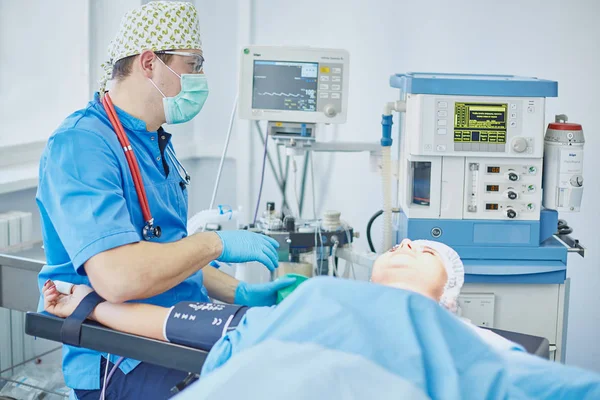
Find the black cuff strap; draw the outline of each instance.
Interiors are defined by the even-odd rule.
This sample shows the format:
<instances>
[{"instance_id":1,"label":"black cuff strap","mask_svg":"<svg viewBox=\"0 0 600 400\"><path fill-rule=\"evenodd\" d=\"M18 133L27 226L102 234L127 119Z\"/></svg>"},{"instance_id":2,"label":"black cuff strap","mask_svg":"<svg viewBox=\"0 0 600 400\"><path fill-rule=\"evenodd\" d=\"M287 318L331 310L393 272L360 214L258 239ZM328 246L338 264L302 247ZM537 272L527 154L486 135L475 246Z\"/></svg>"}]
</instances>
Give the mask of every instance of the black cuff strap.
<instances>
[{"instance_id":1,"label":"black cuff strap","mask_svg":"<svg viewBox=\"0 0 600 400\"><path fill-rule=\"evenodd\" d=\"M71 315L64 320L61 331L61 341L65 344L78 347L80 346L81 332L81 328L83 323L86 319L93 311L97 304L106 301L95 292L87 294Z\"/></svg>"}]
</instances>

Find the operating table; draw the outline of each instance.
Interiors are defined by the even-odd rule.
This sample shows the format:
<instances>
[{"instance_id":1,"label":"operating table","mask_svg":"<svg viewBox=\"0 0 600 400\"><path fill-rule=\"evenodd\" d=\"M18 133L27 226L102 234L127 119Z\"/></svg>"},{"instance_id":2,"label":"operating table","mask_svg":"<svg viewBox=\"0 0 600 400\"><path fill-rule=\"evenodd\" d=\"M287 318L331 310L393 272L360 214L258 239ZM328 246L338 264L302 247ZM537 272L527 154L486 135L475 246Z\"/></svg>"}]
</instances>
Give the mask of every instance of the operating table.
<instances>
[{"instance_id":1,"label":"operating table","mask_svg":"<svg viewBox=\"0 0 600 400\"><path fill-rule=\"evenodd\" d=\"M208 352L197 349L129 334L113 330L91 321L85 321L82 327L80 339L81 347L134 359L165 367L193 373L200 373ZM26 316L26 325L25 330L26 334L59 342L61 341L61 330L64 319L44 313L29 312ZM522 345L530 353L545 358L549 358L549 341L544 338L519 333L487 328L505 338Z\"/></svg>"},{"instance_id":2,"label":"operating table","mask_svg":"<svg viewBox=\"0 0 600 400\"><path fill-rule=\"evenodd\" d=\"M81 347L117 355L187 372L200 373L203 364L209 352L193 348L133 335L111 329L91 321L85 321L82 326L80 340ZM61 330L64 319L44 313L35 313L31 312L26 315L25 331L29 335L54 341L61 342Z\"/></svg>"}]
</instances>

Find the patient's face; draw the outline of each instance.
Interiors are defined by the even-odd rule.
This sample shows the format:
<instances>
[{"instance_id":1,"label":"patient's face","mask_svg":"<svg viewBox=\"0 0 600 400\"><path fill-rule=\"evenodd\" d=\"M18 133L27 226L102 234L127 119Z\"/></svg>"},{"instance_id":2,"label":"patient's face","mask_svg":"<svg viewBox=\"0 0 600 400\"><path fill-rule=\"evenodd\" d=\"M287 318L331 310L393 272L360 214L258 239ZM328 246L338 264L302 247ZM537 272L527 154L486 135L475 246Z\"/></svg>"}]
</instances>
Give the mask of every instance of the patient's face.
<instances>
[{"instance_id":1,"label":"patient's face","mask_svg":"<svg viewBox=\"0 0 600 400\"><path fill-rule=\"evenodd\" d=\"M414 243L406 238L400 245L396 246L389 251L381 255L374 263L371 279L372 282L414 291L438 301L441 297L448 278L441 256L433 249Z\"/></svg>"}]
</instances>

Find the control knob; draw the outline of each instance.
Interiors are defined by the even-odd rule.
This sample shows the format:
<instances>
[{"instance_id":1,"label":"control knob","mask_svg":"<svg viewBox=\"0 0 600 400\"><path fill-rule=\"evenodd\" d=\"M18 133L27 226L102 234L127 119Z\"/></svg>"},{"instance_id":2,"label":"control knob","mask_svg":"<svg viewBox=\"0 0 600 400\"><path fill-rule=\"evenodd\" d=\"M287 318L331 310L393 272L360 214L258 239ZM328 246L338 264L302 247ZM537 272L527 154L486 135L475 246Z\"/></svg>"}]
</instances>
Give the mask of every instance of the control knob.
<instances>
[{"instance_id":1,"label":"control knob","mask_svg":"<svg viewBox=\"0 0 600 400\"><path fill-rule=\"evenodd\" d=\"M326 116L331 117L335 117L337 114L337 110L336 110L334 105L330 104L327 104L324 108L324 112Z\"/></svg>"},{"instance_id":2,"label":"control knob","mask_svg":"<svg viewBox=\"0 0 600 400\"><path fill-rule=\"evenodd\" d=\"M524 152L527 148L527 142L525 138L521 137L517 137L513 139L511 144L514 151L518 153L520 153Z\"/></svg>"},{"instance_id":3,"label":"control knob","mask_svg":"<svg viewBox=\"0 0 600 400\"><path fill-rule=\"evenodd\" d=\"M505 197L511 200L516 200L518 197L518 193L515 191L511 189L508 190L504 192L504 194Z\"/></svg>"},{"instance_id":4,"label":"control knob","mask_svg":"<svg viewBox=\"0 0 600 400\"><path fill-rule=\"evenodd\" d=\"M519 175L515 172L511 170L512 171L507 172L505 175L507 179L514 182L519 180Z\"/></svg>"},{"instance_id":5,"label":"control knob","mask_svg":"<svg viewBox=\"0 0 600 400\"><path fill-rule=\"evenodd\" d=\"M579 175L577 175L572 177L571 176L570 182L571 186L576 187L581 187L583 184L583 177Z\"/></svg>"},{"instance_id":6,"label":"control knob","mask_svg":"<svg viewBox=\"0 0 600 400\"><path fill-rule=\"evenodd\" d=\"M510 208L508 208L505 212L505 214L508 218L513 219L517 217L517 213L514 209Z\"/></svg>"}]
</instances>

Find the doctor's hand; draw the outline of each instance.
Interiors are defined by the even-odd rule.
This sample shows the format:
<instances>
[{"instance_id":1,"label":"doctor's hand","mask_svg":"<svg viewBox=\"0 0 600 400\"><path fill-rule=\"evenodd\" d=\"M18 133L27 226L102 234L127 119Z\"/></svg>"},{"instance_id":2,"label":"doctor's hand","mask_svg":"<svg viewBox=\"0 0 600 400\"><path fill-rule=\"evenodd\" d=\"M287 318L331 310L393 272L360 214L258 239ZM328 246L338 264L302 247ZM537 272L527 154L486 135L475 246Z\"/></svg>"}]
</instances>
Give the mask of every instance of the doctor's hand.
<instances>
[{"instance_id":1,"label":"doctor's hand","mask_svg":"<svg viewBox=\"0 0 600 400\"><path fill-rule=\"evenodd\" d=\"M249 284L242 281L237 286L234 299L234 304L243 305L251 307L260 306L271 306L276 304L277 296L277 291L295 283L297 279L290 277L286 277L275 280L275 281L262 284Z\"/></svg>"},{"instance_id":2,"label":"doctor's hand","mask_svg":"<svg viewBox=\"0 0 600 400\"><path fill-rule=\"evenodd\" d=\"M67 295L59 293L53 281L49 280L43 286L42 290L44 298L44 307L45 311L62 318L70 316L83 299L86 296L94 290L90 287L85 285L75 285L72 287L71 294Z\"/></svg>"},{"instance_id":3,"label":"doctor's hand","mask_svg":"<svg viewBox=\"0 0 600 400\"><path fill-rule=\"evenodd\" d=\"M217 261L232 263L241 263L254 261L262 263L271 271L278 267L278 256L277 251L279 244L273 239L265 235L242 230L237 230L233 231L217 231L216 233L221 239L223 248L221 256L217 258Z\"/></svg>"}]
</instances>

